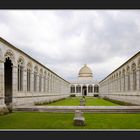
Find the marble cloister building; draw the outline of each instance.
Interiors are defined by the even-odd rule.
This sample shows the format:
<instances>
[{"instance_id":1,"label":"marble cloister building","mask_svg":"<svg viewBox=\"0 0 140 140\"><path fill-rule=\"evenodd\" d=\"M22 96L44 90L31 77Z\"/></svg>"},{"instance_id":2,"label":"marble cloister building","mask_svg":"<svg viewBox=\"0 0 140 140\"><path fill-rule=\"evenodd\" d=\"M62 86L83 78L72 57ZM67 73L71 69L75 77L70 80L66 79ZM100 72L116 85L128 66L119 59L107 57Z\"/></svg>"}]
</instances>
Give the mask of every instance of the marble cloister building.
<instances>
[{"instance_id":1,"label":"marble cloister building","mask_svg":"<svg viewBox=\"0 0 140 140\"><path fill-rule=\"evenodd\" d=\"M70 96L70 86L69 88L70 83L49 69L22 51L15 47L11 44L2 38L0 38L0 106L2 106L12 104L14 107L15 105L28 104L43 101L51 100L55 100Z\"/></svg>"},{"instance_id":2,"label":"marble cloister building","mask_svg":"<svg viewBox=\"0 0 140 140\"><path fill-rule=\"evenodd\" d=\"M128 102L133 104L137 104L140 105L140 52L139 52L136 54L123 64L118 68L115 70L101 81L100 82L100 91L99 95L102 97L105 97L117 100Z\"/></svg>"},{"instance_id":3,"label":"marble cloister building","mask_svg":"<svg viewBox=\"0 0 140 140\"><path fill-rule=\"evenodd\" d=\"M30 56L14 46L2 38L0 38L0 109L7 106L11 104L14 106L26 104L33 104L36 102L43 102L56 100L68 97L72 94L74 94L77 96L91 96L98 95L101 97L105 97L117 100L128 102L134 104L140 104L140 51L106 77L98 83L93 80L93 75L92 71L86 64L79 70L78 79L75 81L68 82L60 76Z\"/></svg>"},{"instance_id":4,"label":"marble cloister building","mask_svg":"<svg viewBox=\"0 0 140 140\"><path fill-rule=\"evenodd\" d=\"M79 71L78 79L74 81L71 81L71 87L70 85L71 90L71 94L75 94L77 96L94 96L95 94L97 95L99 91L99 87L98 83L93 80L93 74L91 69L85 64Z\"/></svg>"}]
</instances>

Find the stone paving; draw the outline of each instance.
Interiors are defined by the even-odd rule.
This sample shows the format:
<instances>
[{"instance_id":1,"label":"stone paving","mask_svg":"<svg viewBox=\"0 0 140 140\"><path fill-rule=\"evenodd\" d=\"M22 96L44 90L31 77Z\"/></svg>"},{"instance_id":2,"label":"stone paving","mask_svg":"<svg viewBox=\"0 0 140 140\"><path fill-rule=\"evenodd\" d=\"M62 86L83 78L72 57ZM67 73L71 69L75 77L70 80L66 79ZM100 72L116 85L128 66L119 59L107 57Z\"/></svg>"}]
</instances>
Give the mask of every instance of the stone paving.
<instances>
[{"instance_id":1,"label":"stone paving","mask_svg":"<svg viewBox=\"0 0 140 140\"><path fill-rule=\"evenodd\" d=\"M13 111L18 112L16 111L31 112L55 112L70 113L74 113L76 109L77 110L80 110L85 113L140 113L140 106L18 106L13 108Z\"/></svg>"}]
</instances>

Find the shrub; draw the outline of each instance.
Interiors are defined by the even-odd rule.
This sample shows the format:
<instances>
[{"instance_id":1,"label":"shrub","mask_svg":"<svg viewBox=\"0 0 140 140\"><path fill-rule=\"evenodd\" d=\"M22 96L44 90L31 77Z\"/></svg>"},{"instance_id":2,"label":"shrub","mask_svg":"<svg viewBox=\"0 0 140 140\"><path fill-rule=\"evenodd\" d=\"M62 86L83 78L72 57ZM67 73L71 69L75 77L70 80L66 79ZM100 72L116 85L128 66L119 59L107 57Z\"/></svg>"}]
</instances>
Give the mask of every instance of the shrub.
<instances>
[{"instance_id":1,"label":"shrub","mask_svg":"<svg viewBox=\"0 0 140 140\"><path fill-rule=\"evenodd\" d=\"M9 113L9 111L7 107L0 107L0 115L4 115Z\"/></svg>"},{"instance_id":2,"label":"shrub","mask_svg":"<svg viewBox=\"0 0 140 140\"><path fill-rule=\"evenodd\" d=\"M76 97L76 95L75 94L71 94L70 97Z\"/></svg>"},{"instance_id":3,"label":"shrub","mask_svg":"<svg viewBox=\"0 0 140 140\"><path fill-rule=\"evenodd\" d=\"M133 106L133 105L137 106L138 105L134 104L122 101L111 99L107 97L104 97L103 99L111 102L119 105L129 106Z\"/></svg>"},{"instance_id":4,"label":"shrub","mask_svg":"<svg viewBox=\"0 0 140 140\"><path fill-rule=\"evenodd\" d=\"M39 102L35 102L34 105L45 105L55 102L62 100L66 99L65 98L61 98L61 99L52 100Z\"/></svg>"},{"instance_id":5,"label":"shrub","mask_svg":"<svg viewBox=\"0 0 140 140\"><path fill-rule=\"evenodd\" d=\"M94 97L98 97L99 95L98 94L94 94Z\"/></svg>"}]
</instances>

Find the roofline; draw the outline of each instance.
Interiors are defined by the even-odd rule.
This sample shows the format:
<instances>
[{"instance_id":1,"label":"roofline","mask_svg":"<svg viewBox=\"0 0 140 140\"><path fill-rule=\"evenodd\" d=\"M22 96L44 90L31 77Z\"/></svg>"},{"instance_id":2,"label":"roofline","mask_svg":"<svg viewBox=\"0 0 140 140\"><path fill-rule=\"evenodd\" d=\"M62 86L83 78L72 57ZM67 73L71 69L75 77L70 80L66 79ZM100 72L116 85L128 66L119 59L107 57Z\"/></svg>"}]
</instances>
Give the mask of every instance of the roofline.
<instances>
[{"instance_id":1,"label":"roofline","mask_svg":"<svg viewBox=\"0 0 140 140\"><path fill-rule=\"evenodd\" d=\"M39 62L33 58L29 55L27 54L23 51L13 45L1 37L0 36L0 41L5 44L6 44L11 47L15 50L16 50L22 53L27 56L27 57L31 59L43 67L57 76L66 82L70 84L71 83L61 77L57 74L45 66L40 62Z\"/></svg>"},{"instance_id":2,"label":"roofline","mask_svg":"<svg viewBox=\"0 0 140 140\"><path fill-rule=\"evenodd\" d=\"M98 83L100 83L110 76L110 75L122 67L128 62L130 61L135 57L140 54L140 51L138 52L130 58L120 66L112 72L102 80Z\"/></svg>"}]
</instances>

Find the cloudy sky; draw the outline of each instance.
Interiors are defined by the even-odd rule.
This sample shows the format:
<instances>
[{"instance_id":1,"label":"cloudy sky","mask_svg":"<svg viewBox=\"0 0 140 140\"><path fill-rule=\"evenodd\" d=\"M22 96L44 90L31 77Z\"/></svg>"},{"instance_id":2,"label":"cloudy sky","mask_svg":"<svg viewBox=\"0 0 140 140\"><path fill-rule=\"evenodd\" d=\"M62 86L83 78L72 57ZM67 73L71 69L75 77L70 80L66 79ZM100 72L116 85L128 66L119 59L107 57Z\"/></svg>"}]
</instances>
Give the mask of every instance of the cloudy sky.
<instances>
[{"instance_id":1,"label":"cloudy sky","mask_svg":"<svg viewBox=\"0 0 140 140\"><path fill-rule=\"evenodd\" d=\"M81 67L86 63L92 69L93 73L94 79L100 81L115 69L140 50L140 10L0 10L0 36L20 49L27 53L34 58L67 80L72 80L77 78L78 72Z\"/></svg>"}]
</instances>

